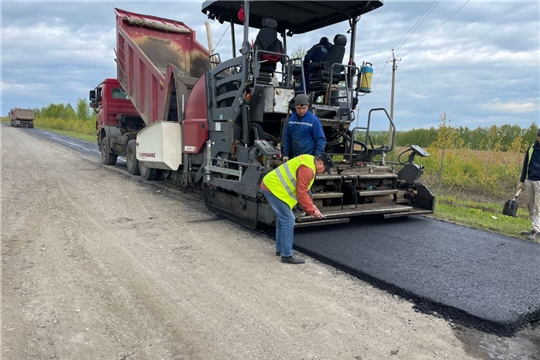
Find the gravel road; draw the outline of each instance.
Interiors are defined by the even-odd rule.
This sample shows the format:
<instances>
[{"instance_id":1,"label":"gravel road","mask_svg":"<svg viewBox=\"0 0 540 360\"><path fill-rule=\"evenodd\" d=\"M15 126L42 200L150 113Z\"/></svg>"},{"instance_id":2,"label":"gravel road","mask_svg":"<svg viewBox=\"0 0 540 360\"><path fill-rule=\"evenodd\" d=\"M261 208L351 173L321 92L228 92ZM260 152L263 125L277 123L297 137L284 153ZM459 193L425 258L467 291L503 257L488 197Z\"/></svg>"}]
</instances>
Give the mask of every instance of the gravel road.
<instances>
[{"instance_id":1,"label":"gravel road","mask_svg":"<svg viewBox=\"0 0 540 360\"><path fill-rule=\"evenodd\" d=\"M399 359L540 359L540 326L532 325L508 339L458 326L436 316L415 312L412 303L387 293L308 257L305 265L285 265L275 256L272 239L211 214L198 199L128 175L123 167L102 167L98 158L34 136L24 129L1 126L2 290L2 329L1 358L5 360L38 359L344 359L358 360Z\"/></svg>"}]
</instances>

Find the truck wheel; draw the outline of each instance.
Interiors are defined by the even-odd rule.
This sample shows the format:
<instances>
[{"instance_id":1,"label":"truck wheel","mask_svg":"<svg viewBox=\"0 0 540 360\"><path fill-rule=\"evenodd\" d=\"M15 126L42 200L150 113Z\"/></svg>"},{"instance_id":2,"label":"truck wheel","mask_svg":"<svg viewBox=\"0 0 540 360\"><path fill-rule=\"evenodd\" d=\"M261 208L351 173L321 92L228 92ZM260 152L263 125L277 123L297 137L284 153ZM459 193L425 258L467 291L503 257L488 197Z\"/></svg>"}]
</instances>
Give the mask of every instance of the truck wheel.
<instances>
[{"instance_id":1,"label":"truck wheel","mask_svg":"<svg viewBox=\"0 0 540 360\"><path fill-rule=\"evenodd\" d=\"M161 174L160 170L148 167L141 162L139 162L139 166L140 172L141 177L145 179L146 180L156 180L159 176Z\"/></svg>"},{"instance_id":2,"label":"truck wheel","mask_svg":"<svg viewBox=\"0 0 540 360\"><path fill-rule=\"evenodd\" d=\"M101 142L100 149L101 154L102 156L102 160L103 164L108 165L113 165L115 164L117 159L117 155L111 153L109 149L107 137L104 137Z\"/></svg>"},{"instance_id":3,"label":"truck wheel","mask_svg":"<svg viewBox=\"0 0 540 360\"><path fill-rule=\"evenodd\" d=\"M136 140L133 139L128 142L127 146L126 155L126 164L128 172L133 175L140 175L139 163L136 157Z\"/></svg>"}]
</instances>

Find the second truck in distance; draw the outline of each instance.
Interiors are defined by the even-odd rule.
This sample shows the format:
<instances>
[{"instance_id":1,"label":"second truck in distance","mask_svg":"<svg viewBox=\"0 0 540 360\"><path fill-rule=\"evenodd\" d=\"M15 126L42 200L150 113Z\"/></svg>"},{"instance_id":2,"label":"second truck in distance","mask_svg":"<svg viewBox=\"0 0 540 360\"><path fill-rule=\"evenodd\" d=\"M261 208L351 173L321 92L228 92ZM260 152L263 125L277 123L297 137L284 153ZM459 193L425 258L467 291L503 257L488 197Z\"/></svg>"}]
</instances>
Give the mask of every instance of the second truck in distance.
<instances>
[{"instance_id":1,"label":"second truck in distance","mask_svg":"<svg viewBox=\"0 0 540 360\"><path fill-rule=\"evenodd\" d=\"M9 111L10 125L13 127L20 127L33 128L34 126L35 113L33 109L26 109L14 108Z\"/></svg>"}]
</instances>

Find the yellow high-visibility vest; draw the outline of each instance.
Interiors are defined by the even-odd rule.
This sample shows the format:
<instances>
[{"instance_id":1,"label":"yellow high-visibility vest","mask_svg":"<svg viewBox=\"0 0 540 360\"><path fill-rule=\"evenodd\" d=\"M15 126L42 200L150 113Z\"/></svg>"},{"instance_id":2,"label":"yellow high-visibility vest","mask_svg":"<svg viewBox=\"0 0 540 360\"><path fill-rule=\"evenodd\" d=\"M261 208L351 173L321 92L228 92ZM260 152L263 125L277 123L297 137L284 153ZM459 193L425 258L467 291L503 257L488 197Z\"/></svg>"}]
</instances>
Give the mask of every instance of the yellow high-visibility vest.
<instances>
[{"instance_id":1,"label":"yellow high-visibility vest","mask_svg":"<svg viewBox=\"0 0 540 360\"><path fill-rule=\"evenodd\" d=\"M315 176L316 172L316 168L314 160L314 156L306 154L300 155L286 162L263 177L263 182L272 194L289 205L291 209L298 203L296 194L297 176L297 169L302 165L303 165L313 170ZM307 189L310 189L314 181L315 177L314 175Z\"/></svg>"}]
</instances>

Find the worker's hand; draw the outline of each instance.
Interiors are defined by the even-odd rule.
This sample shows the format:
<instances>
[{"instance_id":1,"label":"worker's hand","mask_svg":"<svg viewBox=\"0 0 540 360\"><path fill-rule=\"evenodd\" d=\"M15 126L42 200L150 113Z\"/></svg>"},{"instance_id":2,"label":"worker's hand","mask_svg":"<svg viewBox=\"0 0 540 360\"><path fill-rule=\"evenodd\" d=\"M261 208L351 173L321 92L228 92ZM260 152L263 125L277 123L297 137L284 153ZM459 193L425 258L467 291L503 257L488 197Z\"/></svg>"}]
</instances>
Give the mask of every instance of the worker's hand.
<instances>
[{"instance_id":1,"label":"worker's hand","mask_svg":"<svg viewBox=\"0 0 540 360\"><path fill-rule=\"evenodd\" d=\"M319 219L324 217L321 212L317 209L315 209L315 211L311 216L311 217L316 218L318 218Z\"/></svg>"},{"instance_id":2,"label":"worker's hand","mask_svg":"<svg viewBox=\"0 0 540 360\"><path fill-rule=\"evenodd\" d=\"M289 159L290 158L286 156L285 155L282 159L283 162L287 162Z\"/></svg>"},{"instance_id":3,"label":"worker's hand","mask_svg":"<svg viewBox=\"0 0 540 360\"><path fill-rule=\"evenodd\" d=\"M525 187L524 182L520 182L517 188L517 190L521 190L524 191L525 189Z\"/></svg>"}]
</instances>

